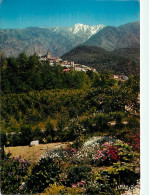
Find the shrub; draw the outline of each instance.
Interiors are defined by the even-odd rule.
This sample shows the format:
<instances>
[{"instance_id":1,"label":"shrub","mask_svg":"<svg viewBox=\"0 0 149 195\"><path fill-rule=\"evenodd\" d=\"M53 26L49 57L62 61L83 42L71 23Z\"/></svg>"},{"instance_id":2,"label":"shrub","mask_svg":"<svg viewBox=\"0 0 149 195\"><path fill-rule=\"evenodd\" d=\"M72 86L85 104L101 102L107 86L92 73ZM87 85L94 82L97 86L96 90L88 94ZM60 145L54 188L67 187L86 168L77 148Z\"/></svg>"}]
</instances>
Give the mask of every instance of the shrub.
<instances>
[{"instance_id":1,"label":"shrub","mask_svg":"<svg viewBox=\"0 0 149 195\"><path fill-rule=\"evenodd\" d=\"M0 154L1 154L0 158L4 159L5 155L4 148L4 144L5 146L7 142L7 138L5 133L1 132L0 133L1 145L1 149Z\"/></svg>"},{"instance_id":2,"label":"shrub","mask_svg":"<svg viewBox=\"0 0 149 195\"><path fill-rule=\"evenodd\" d=\"M119 190L113 188L113 186L112 186L108 183L109 182L105 180L104 182L100 183L96 181L91 182L86 188L86 194L89 195L93 194L98 195L120 195L121 193L120 194Z\"/></svg>"},{"instance_id":3,"label":"shrub","mask_svg":"<svg viewBox=\"0 0 149 195\"><path fill-rule=\"evenodd\" d=\"M139 178L140 178L140 174L135 172L135 170L136 164L121 162L116 162L118 163L114 163L113 166L112 166L107 169L100 171L98 177L97 176L97 181L100 183L104 183L104 181L107 181L111 186L112 187L113 185L113 188L121 188L121 186L122 184L128 187L133 186L131 185L136 185Z\"/></svg>"},{"instance_id":4,"label":"shrub","mask_svg":"<svg viewBox=\"0 0 149 195\"><path fill-rule=\"evenodd\" d=\"M64 186L62 185L57 185L55 182L54 184L50 184L49 187L46 188L43 193L40 194L43 195L50 195L48 194L57 195L61 193L61 192L64 188Z\"/></svg>"},{"instance_id":5,"label":"shrub","mask_svg":"<svg viewBox=\"0 0 149 195\"><path fill-rule=\"evenodd\" d=\"M51 139L49 140L50 142L54 140L55 135L55 131L52 124L49 122L46 124L45 133L44 131L45 136L51 136Z\"/></svg>"},{"instance_id":6,"label":"shrub","mask_svg":"<svg viewBox=\"0 0 149 195\"><path fill-rule=\"evenodd\" d=\"M61 172L60 168L60 164L58 160L55 160L55 161L49 158L42 158L37 165L34 166L31 172L31 174L27 183L28 191L33 193L37 193L37 192L41 193L49 184L53 184L55 182L59 180L59 175Z\"/></svg>"},{"instance_id":7,"label":"shrub","mask_svg":"<svg viewBox=\"0 0 149 195\"><path fill-rule=\"evenodd\" d=\"M48 186L41 195L58 195L62 194L60 195L64 194L75 195L82 194L80 193L84 191L80 188L76 186L77 187L70 188L72 187L67 187L62 185L58 185L55 183L50 185L49 184L49 188Z\"/></svg>"},{"instance_id":8,"label":"shrub","mask_svg":"<svg viewBox=\"0 0 149 195\"><path fill-rule=\"evenodd\" d=\"M133 130L128 130L126 134L125 134L123 139L131 146L133 146L131 147L135 150L133 151L140 152L140 134L139 130L131 131Z\"/></svg>"},{"instance_id":9,"label":"shrub","mask_svg":"<svg viewBox=\"0 0 149 195\"><path fill-rule=\"evenodd\" d=\"M127 144L120 140L112 139L114 138L103 136L105 137L99 136L101 137L93 137L85 142L81 148L76 151L71 157L71 161L72 161L75 163L81 163L85 164L85 163L93 165L101 166L102 165L108 166L113 164L114 163L119 161L124 162L130 162L135 160L138 155L138 154L133 151L131 146Z\"/></svg>"},{"instance_id":10,"label":"shrub","mask_svg":"<svg viewBox=\"0 0 149 195\"><path fill-rule=\"evenodd\" d=\"M20 134L18 133L16 133L13 135L8 136L9 145L12 146L18 146L22 144L21 141Z\"/></svg>"},{"instance_id":11,"label":"shrub","mask_svg":"<svg viewBox=\"0 0 149 195\"><path fill-rule=\"evenodd\" d=\"M39 142L42 142L42 140L44 136L44 134L38 126L37 128L33 130L33 139L35 140L39 140Z\"/></svg>"},{"instance_id":12,"label":"shrub","mask_svg":"<svg viewBox=\"0 0 149 195\"><path fill-rule=\"evenodd\" d=\"M2 193L7 194L16 194L20 192L22 192L21 191L20 187L22 182L26 181L28 173L28 172L30 165L29 161L25 160L21 160L20 156L19 158L7 158L1 161L1 189Z\"/></svg>"},{"instance_id":13,"label":"shrub","mask_svg":"<svg viewBox=\"0 0 149 195\"><path fill-rule=\"evenodd\" d=\"M140 126L140 122L138 118L134 116L129 116L127 120L128 121L128 125L126 125L130 128L139 128Z\"/></svg>"},{"instance_id":14,"label":"shrub","mask_svg":"<svg viewBox=\"0 0 149 195\"><path fill-rule=\"evenodd\" d=\"M78 165L80 166L70 168L69 172L68 173L67 180L66 182L68 186L71 186L72 184L76 184L76 183L81 181L84 180L85 180L85 181L89 179L90 177L91 168L89 167Z\"/></svg>"},{"instance_id":15,"label":"shrub","mask_svg":"<svg viewBox=\"0 0 149 195\"><path fill-rule=\"evenodd\" d=\"M33 132L31 127L21 127L21 131L20 129L21 133L20 135L21 145L29 145L33 138Z\"/></svg>"},{"instance_id":16,"label":"shrub","mask_svg":"<svg viewBox=\"0 0 149 195\"><path fill-rule=\"evenodd\" d=\"M118 148L118 154L120 158L120 161L125 162L130 162L135 159L136 155L137 154L133 152L132 147L128 145L129 144L123 142L119 140L118 139L114 145L115 146Z\"/></svg>"}]
</instances>

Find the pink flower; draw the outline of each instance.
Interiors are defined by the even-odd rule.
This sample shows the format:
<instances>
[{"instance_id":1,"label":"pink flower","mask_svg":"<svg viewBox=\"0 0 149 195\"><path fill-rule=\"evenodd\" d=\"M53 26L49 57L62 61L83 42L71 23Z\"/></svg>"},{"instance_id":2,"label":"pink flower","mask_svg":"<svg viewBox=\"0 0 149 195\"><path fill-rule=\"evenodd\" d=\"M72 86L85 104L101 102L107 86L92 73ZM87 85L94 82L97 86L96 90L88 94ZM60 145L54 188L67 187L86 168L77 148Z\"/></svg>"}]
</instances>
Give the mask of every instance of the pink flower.
<instances>
[{"instance_id":1,"label":"pink flower","mask_svg":"<svg viewBox=\"0 0 149 195\"><path fill-rule=\"evenodd\" d=\"M72 184L72 188L76 187L76 185L74 184Z\"/></svg>"},{"instance_id":2,"label":"pink flower","mask_svg":"<svg viewBox=\"0 0 149 195\"><path fill-rule=\"evenodd\" d=\"M105 155L101 152L103 151L98 150L97 153L97 157L99 158L101 158Z\"/></svg>"},{"instance_id":3,"label":"pink flower","mask_svg":"<svg viewBox=\"0 0 149 195\"><path fill-rule=\"evenodd\" d=\"M66 146L66 150L70 149L68 148L70 147Z\"/></svg>"},{"instance_id":4,"label":"pink flower","mask_svg":"<svg viewBox=\"0 0 149 195\"><path fill-rule=\"evenodd\" d=\"M76 153L76 149L72 148L71 151L71 152Z\"/></svg>"},{"instance_id":5,"label":"pink flower","mask_svg":"<svg viewBox=\"0 0 149 195\"><path fill-rule=\"evenodd\" d=\"M85 183L83 182L79 182L77 183L78 187L83 187Z\"/></svg>"}]
</instances>

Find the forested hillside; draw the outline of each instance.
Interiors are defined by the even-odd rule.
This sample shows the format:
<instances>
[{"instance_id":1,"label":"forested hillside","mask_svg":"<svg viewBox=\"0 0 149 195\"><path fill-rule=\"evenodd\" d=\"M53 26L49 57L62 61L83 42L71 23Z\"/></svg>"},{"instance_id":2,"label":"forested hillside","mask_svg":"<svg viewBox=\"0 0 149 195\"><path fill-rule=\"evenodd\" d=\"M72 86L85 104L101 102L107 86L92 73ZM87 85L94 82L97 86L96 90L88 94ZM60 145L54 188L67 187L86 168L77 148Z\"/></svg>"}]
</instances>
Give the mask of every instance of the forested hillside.
<instances>
[{"instance_id":1,"label":"forested hillside","mask_svg":"<svg viewBox=\"0 0 149 195\"><path fill-rule=\"evenodd\" d=\"M140 67L139 55L140 57L139 49L133 49L129 48L121 49L114 50L116 51L109 52L103 49L103 48L91 46L80 46L73 49L69 52L62 56L63 59L73 60L77 63L78 63L93 67L98 71L101 72L108 71L113 74L123 74L128 75L135 74L139 74Z\"/></svg>"},{"instance_id":2,"label":"forested hillside","mask_svg":"<svg viewBox=\"0 0 149 195\"><path fill-rule=\"evenodd\" d=\"M1 73L2 77L2 84L1 88L3 93L19 93L26 92L34 90L38 90L38 91L42 90L72 88L77 89L81 89L89 87L92 85L92 81L90 79L88 75L83 72L76 72L72 70L68 73L69 72L63 72L64 67L58 66L51 67L48 63L41 63L36 55L33 55L29 57L27 57L25 53L22 53L16 58L11 57L6 59L4 56L1 59L1 63L2 69Z\"/></svg>"}]
</instances>

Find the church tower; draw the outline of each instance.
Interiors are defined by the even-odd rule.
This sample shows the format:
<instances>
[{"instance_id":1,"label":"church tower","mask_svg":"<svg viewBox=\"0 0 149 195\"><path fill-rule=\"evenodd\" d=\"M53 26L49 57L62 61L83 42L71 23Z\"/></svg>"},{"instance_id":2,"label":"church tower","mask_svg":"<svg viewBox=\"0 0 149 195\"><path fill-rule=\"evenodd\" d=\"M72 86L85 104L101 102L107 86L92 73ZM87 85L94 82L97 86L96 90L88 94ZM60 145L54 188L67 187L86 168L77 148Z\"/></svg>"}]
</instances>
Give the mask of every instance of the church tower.
<instances>
[{"instance_id":1,"label":"church tower","mask_svg":"<svg viewBox=\"0 0 149 195\"><path fill-rule=\"evenodd\" d=\"M49 50L47 53L47 57L48 59L51 58L51 54Z\"/></svg>"}]
</instances>

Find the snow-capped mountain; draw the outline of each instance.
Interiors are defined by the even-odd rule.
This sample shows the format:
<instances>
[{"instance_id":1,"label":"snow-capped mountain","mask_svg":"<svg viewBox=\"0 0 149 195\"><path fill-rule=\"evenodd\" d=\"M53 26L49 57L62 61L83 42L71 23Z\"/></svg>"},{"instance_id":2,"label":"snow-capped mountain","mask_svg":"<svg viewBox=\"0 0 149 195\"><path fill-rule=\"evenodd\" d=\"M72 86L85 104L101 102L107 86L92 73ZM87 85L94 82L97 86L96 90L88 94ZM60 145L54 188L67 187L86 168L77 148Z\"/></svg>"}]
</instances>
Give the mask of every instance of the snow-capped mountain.
<instances>
[{"instance_id":1,"label":"snow-capped mountain","mask_svg":"<svg viewBox=\"0 0 149 195\"><path fill-rule=\"evenodd\" d=\"M98 32L106 26L102 25L86 25L78 23L71 27L58 26L50 29L52 30L52 31L56 33L66 33L70 36L71 35L77 36L83 38L84 42L85 41L90 38L90 37Z\"/></svg>"},{"instance_id":2,"label":"snow-capped mountain","mask_svg":"<svg viewBox=\"0 0 149 195\"><path fill-rule=\"evenodd\" d=\"M70 28L69 27L69 31L70 31L74 34L79 34L77 35L82 34L86 34L88 37L89 38L93 35L95 34L105 27L104 25L91 25L91 26L78 23L79 24L76 24Z\"/></svg>"},{"instance_id":3,"label":"snow-capped mountain","mask_svg":"<svg viewBox=\"0 0 149 195\"><path fill-rule=\"evenodd\" d=\"M20 52L25 52L29 55L35 53L33 52L44 54L49 50L50 50L53 56L60 56L69 51L73 48L83 43L87 40L105 27L104 25L95 25L91 26L82 24L76 24L72 27L62 26L51 27L47 28L31 27L24 29L0 29L0 33L1 41L0 50L2 50L6 55L7 56L12 56L10 55L17 56Z\"/></svg>"}]
</instances>

